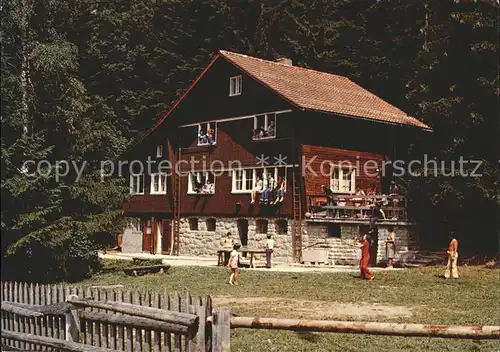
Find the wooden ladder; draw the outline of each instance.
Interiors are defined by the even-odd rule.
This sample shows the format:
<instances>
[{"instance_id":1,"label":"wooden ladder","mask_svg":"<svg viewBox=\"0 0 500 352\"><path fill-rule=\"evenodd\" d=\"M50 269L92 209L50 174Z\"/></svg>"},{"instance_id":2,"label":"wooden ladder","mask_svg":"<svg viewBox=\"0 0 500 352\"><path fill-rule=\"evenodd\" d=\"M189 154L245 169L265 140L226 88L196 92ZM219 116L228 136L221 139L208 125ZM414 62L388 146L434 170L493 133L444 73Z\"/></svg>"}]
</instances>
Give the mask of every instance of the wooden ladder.
<instances>
[{"instance_id":1,"label":"wooden ladder","mask_svg":"<svg viewBox=\"0 0 500 352\"><path fill-rule=\"evenodd\" d=\"M181 151L175 152L171 145L169 145L169 159L173 161L174 163L173 169L171 170L172 184L172 209L173 213L172 232L173 245L172 248L172 255L179 255L180 247L180 217L181 213L180 200L181 195L180 186L180 177L175 166L181 158Z\"/></svg>"},{"instance_id":2,"label":"wooden ladder","mask_svg":"<svg viewBox=\"0 0 500 352\"><path fill-rule=\"evenodd\" d=\"M293 257L295 261L300 263L302 259L302 211L301 188L301 171L300 166L293 168L292 182L293 190L293 212L292 235L292 239Z\"/></svg>"}]
</instances>

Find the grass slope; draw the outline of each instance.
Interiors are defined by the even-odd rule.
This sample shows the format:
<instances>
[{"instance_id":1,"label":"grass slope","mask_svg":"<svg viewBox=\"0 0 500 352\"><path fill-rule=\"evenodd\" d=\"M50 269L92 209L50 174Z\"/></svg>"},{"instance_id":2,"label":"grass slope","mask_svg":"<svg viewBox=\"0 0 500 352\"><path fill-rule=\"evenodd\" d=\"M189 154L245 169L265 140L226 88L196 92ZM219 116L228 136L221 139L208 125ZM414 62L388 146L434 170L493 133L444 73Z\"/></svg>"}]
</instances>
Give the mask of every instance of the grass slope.
<instances>
[{"instance_id":1,"label":"grass slope","mask_svg":"<svg viewBox=\"0 0 500 352\"><path fill-rule=\"evenodd\" d=\"M412 316L367 316L361 319L367 321L378 321L435 324L463 324L500 325L500 270L475 267L459 267L460 280L446 281L440 277L443 273L443 267L379 272L373 282L362 281L353 273L284 273L244 270L240 272L240 286L230 286L226 283L229 275L229 269L198 267L172 267L167 275L144 277L130 277L119 272L100 274L79 285L101 285L122 284L128 289L189 292L193 295L211 295L217 304L217 298L246 302L231 307L235 314L246 316L272 316L284 318L326 319L337 320L360 320L359 316L329 314L330 310L318 312L301 309L302 303L319 301L323 307L330 305L334 307L340 303L354 303L369 306L373 304L402 307L411 311ZM342 334L312 333L299 333L284 331L247 330L232 330L232 351L275 351L280 352L319 351L500 351L500 342L428 338L411 338ZM118 268L120 264L107 262L104 266ZM257 303L251 305L253 298Z\"/></svg>"}]
</instances>

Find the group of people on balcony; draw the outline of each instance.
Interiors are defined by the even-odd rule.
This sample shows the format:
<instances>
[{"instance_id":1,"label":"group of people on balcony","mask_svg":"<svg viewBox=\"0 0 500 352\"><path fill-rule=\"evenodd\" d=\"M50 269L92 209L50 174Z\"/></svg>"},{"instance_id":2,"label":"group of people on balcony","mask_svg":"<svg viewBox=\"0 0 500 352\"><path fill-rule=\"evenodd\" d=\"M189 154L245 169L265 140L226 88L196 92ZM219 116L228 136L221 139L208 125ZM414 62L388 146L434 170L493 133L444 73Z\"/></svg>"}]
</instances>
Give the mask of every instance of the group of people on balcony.
<instances>
[{"instance_id":1,"label":"group of people on balcony","mask_svg":"<svg viewBox=\"0 0 500 352\"><path fill-rule=\"evenodd\" d=\"M197 193L207 193L211 194L214 193L215 189L215 185L208 180L203 184L202 183L195 180L195 184L194 191Z\"/></svg>"},{"instance_id":2,"label":"group of people on balcony","mask_svg":"<svg viewBox=\"0 0 500 352\"><path fill-rule=\"evenodd\" d=\"M200 130L198 138L198 144L210 144L210 145L215 143L215 135L214 130L209 128L206 132L206 133L202 130Z\"/></svg>"},{"instance_id":3,"label":"group of people on balcony","mask_svg":"<svg viewBox=\"0 0 500 352\"><path fill-rule=\"evenodd\" d=\"M339 207L351 205L357 207L371 207L381 214L382 218L386 219L385 214L381 207L391 205L396 209L399 205L399 197L400 193L399 188L393 180L390 185L389 195L380 195L373 182L366 191L366 192L358 186L354 195L360 197L342 198L342 196L335 197L335 193L331 188L324 185L321 186L323 192L327 199L327 217L334 217L334 210L330 207ZM367 218L369 216L362 211L355 217ZM365 197L368 196L382 196L379 200L373 197Z\"/></svg>"},{"instance_id":4,"label":"group of people on balcony","mask_svg":"<svg viewBox=\"0 0 500 352\"><path fill-rule=\"evenodd\" d=\"M257 177L255 185L251 192L251 204L254 204L256 199L257 193L261 193L260 199L260 203L267 204L277 204L283 202L286 191L286 182L284 177L280 177L277 182L274 177L270 173L267 177L267 182L264 183L259 177Z\"/></svg>"},{"instance_id":5,"label":"group of people on balcony","mask_svg":"<svg viewBox=\"0 0 500 352\"><path fill-rule=\"evenodd\" d=\"M264 128L262 125L253 130L253 139L259 139L275 137L276 133L275 126L273 121L271 121L267 127L268 128Z\"/></svg>"}]
</instances>

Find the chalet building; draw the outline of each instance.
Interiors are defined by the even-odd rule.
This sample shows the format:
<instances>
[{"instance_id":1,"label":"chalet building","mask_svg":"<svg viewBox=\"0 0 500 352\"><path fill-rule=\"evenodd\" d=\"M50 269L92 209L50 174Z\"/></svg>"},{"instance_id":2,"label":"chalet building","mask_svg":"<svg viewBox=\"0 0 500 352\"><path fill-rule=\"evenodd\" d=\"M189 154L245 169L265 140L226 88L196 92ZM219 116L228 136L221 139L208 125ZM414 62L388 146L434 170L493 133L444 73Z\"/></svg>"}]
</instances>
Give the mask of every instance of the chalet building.
<instances>
[{"instance_id":1,"label":"chalet building","mask_svg":"<svg viewBox=\"0 0 500 352\"><path fill-rule=\"evenodd\" d=\"M396 232L397 260L418 245L413 224L408 219L404 200L390 184L392 179L387 164L404 154L411 143L415 143L429 127L344 77L295 66L288 58L274 62L222 50L215 54L209 64L172 107L127 153L130 169L130 199L124 205L125 216L132 218L131 224L124 234L122 248L124 252L143 252L183 255L215 256L221 239L228 231L247 248L263 248L267 233L275 239L275 256L282 260L297 261L315 251L335 264L351 264L358 262L359 250L349 240L357 238L368 229L370 211L375 201L382 201L385 218L378 221L378 238L374 239L374 264L383 261L388 230L392 225ZM327 197L323 185L332 191Z\"/></svg>"}]
</instances>

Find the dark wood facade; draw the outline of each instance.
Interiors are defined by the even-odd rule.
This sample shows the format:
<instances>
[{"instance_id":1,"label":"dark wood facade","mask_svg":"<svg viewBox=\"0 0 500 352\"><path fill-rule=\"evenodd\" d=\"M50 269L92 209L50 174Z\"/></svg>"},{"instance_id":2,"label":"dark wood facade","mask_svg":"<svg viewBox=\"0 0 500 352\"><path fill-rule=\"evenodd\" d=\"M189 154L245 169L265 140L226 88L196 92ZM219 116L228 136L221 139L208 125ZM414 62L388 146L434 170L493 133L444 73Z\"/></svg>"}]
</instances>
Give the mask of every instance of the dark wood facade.
<instances>
[{"instance_id":1,"label":"dark wood facade","mask_svg":"<svg viewBox=\"0 0 500 352\"><path fill-rule=\"evenodd\" d=\"M311 167L319 169L321 162L329 160L335 162L348 160L355 165L370 160L371 165L380 165L383 160L389 160L394 156L395 146L405 138L404 129L386 124L318 112L307 112L295 107L271 90L221 57L213 62L209 68L190 90L162 124L155 129L129 153L130 160L136 159L145 163L148 156L157 161L167 160L174 165L182 159L180 183L180 203L181 215L248 216L271 216L292 217L292 165L301 167L303 162L316 157ZM287 193L282 205L250 204L250 193L232 193L231 162L238 161L243 168L258 167L257 162L262 155L269 157L270 167L280 154L287 159ZM167 195L150 195L149 188L151 180L146 174L144 195L134 195L124 206L125 215L134 216L150 216L154 214L165 218L172 217L172 188L171 177L168 178ZM188 171L198 171L209 170L212 166L222 174L215 177L215 194L188 194ZM280 112L276 116L276 138L257 141L252 139L255 115L273 112ZM302 179L303 205L307 203L307 194L322 193L321 184L330 185L329 176L314 176L306 169ZM204 122L216 122L216 144L209 146L198 146L198 124ZM356 173L356 184L365 190L372 182L379 188L384 188L378 175L368 174L359 169ZM229 96L229 78L242 75L242 95ZM167 139L171 142L177 160L168 160ZM163 156L155 159L156 146L163 145ZM152 172L157 170L153 164Z\"/></svg>"}]
</instances>

